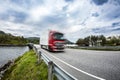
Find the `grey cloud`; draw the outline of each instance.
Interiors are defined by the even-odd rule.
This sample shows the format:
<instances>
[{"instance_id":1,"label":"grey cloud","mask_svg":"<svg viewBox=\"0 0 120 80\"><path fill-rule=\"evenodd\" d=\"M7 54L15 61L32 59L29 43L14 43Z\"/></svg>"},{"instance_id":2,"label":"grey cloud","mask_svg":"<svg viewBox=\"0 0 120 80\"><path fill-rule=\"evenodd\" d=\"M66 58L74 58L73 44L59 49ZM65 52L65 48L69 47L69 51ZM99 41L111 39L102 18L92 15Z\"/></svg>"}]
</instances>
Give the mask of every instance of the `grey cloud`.
<instances>
[{"instance_id":1,"label":"grey cloud","mask_svg":"<svg viewBox=\"0 0 120 80\"><path fill-rule=\"evenodd\" d=\"M117 23L112 23L111 26L105 26L98 28L94 28L91 30L95 33L111 33L113 31L120 31L120 27L119 29L120 24L116 22Z\"/></svg>"},{"instance_id":2,"label":"grey cloud","mask_svg":"<svg viewBox=\"0 0 120 80\"><path fill-rule=\"evenodd\" d=\"M75 0L64 0L67 2L73 2Z\"/></svg>"},{"instance_id":3,"label":"grey cloud","mask_svg":"<svg viewBox=\"0 0 120 80\"><path fill-rule=\"evenodd\" d=\"M115 27L120 26L120 22L116 22L111 24L113 25L111 26Z\"/></svg>"},{"instance_id":4,"label":"grey cloud","mask_svg":"<svg viewBox=\"0 0 120 80\"><path fill-rule=\"evenodd\" d=\"M106 18L107 20L111 20L115 19L120 18L120 7L117 7L117 8L110 11L107 12L109 13L107 13L102 17L106 17L104 19Z\"/></svg>"},{"instance_id":5,"label":"grey cloud","mask_svg":"<svg viewBox=\"0 0 120 80\"><path fill-rule=\"evenodd\" d=\"M108 0L93 0L93 2L97 5L102 5L108 2Z\"/></svg>"},{"instance_id":6,"label":"grey cloud","mask_svg":"<svg viewBox=\"0 0 120 80\"><path fill-rule=\"evenodd\" d=\"M92 13L93 18L94 17L98 17L100 15L96 12L94 13Z\"/></svg>"}]
</instances>

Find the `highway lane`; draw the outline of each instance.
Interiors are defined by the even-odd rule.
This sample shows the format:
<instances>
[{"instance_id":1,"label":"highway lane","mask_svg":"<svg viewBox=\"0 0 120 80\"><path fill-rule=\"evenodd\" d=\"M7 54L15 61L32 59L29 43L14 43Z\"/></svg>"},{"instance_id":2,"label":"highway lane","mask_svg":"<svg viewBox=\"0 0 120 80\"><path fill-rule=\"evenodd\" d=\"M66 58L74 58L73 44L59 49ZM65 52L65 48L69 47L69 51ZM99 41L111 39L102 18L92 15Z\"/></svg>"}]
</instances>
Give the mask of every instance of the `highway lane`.
<instances>
[{"instance_id":1,"label":"highway lane","mask_svg":"<svg viewBox=\"0 0 120 80\"><path fill-rule=\"evenodd\" d=\"M60 67L68 73L74 77L75 77L75 80L105 80L101 78L94 75L92 75L81 70L77 68L76 68L73 66L67 63L56 57L52 55L48 52L42 49L42 51L41 49L42 53L47 54L47 55L49 58L51 60Z\"/></svg>"},{"instance_id":2,"label":"highway lane","mask_svg":"<svg viewBox=\"0 0 120 80\"><path fill-rule=\"evenodd\" d=\"M107 80L120 80L120 51L100 51L84 50L70 49L66 49L65 52L54 53L42 50L41 51L45 53L50 57L51 57L53 61L54 61L58 64L62 66L67 70L76 77L82 80L94 80L92 79L83 73L83 74L79 71L77 71L74 73L73 74L74 70L65 66L68 66L63 64L58 60L54 59L50 55L54 56L63 61L73 66L78 69L79 69L88 73ZM85 77L87 78L84 78Z\"/></svg>"}]
</instances>

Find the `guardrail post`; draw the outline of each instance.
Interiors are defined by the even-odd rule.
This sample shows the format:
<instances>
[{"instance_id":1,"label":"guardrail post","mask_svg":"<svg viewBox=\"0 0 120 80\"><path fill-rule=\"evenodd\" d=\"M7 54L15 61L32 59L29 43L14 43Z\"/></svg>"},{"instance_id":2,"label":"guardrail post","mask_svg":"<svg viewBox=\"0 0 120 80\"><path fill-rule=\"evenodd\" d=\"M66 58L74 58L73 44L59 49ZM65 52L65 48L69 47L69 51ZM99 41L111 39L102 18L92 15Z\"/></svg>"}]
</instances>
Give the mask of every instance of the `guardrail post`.
<instances>
[{"instance_id":1,"label":"guardrail post","mask_svg":"<svg viewBox=\"0 0 120 80\"><path fill-rule=\"evenodd\" d=\"M41 51L38 51L38 65L41 61Z\"/></svg>"},{"instance_id":2,"label":"guardrail post","mask_svg":"<svg viewBox=\"0 0 120 80\"><path fill-rule=\"evenodd\" d=\"M33 47L35 48L33 48L36 54L36 56L39 56L39 52L35 46Z\"/></svg>"},{"instance_id":3,"label":"guardrail post","mask_svg":"<svg viewBox=\"0 0 120 80\"><path fill-rule=\"evenodd\" d=\"M29 50L33 49L33 44L30 43L28 44Z\"/></svg>"},{"instance_id":4,"label":"guardrail post","mask_svg":"<svg viewBox=\"0 0 120 80\"><path fill-rule=\"evenodd\" d=\"M53 62L51 61L49 62L48 63L48 80L52 80L53 74Z\"/></svg>"}]
</instances>

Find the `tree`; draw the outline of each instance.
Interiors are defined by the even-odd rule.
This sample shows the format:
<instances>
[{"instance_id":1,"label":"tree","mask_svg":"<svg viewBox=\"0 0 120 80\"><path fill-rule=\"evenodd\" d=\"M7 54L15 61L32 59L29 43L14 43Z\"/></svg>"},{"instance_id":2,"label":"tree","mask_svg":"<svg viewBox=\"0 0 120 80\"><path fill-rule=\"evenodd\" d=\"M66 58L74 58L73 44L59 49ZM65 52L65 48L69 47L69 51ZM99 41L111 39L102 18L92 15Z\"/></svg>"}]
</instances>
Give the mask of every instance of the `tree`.
<instances>
[{"instance_id":1,"label":"tree","mask_svg":"<svg viewBox=\"0 0 120 80\"><path fill-rule=\"evenodd\" d=\"M103 35L97 35L99 36L94 35L90 35L92 36L88 36L83 39L81 38L76 41L76 45L77 44L81 46L99 46L112 45L120 45L120 36L116 36L115 38L115 36L111 37L109 37L106 39L107 38Z\"/></svg>"},{"instance_id":2,"label":"tree","mask_svg":"<svg viewBox=\"0 0 120 80\"><path fill-rule=\"evenodd\" d=\"M76 43L77 45L81 46L85 46L85 42L84 39L81 38L77 40Z\"/></svg>"},{"instance_id":3,"label":"tree","mask_svg":"<svg viewBox=\"0 0 120 80\"><path fill-rule=\"evenodd\" d=\"M92 45L92 46L96 46L97 44L98 36L91 35L90 38Z\"/></svg>"},{"instance_id":4,"label":"tree","mask_svg":"<svg viewBox=\"0 0 120 80\"><path fill-rule=\"evenodd\" d=\"M11 44L20 45L28 43L27 42L27 40L22 36L23 37L19 36L13 36L12 34L1 32L0 35L0 44ZM3 35L3 33L4 33L4 34Z\"/></svg>"},{"instance_id":5,"label":"tree","mask_svg":"<svg viewBox=\"0 0 120 80\"><path fill-rule=\"evenodd\" d=\"M90 40L90 36L89 36L85 38L84 39L85 44L84 42L85 46L89 46Z\"/></svg>"},{"instance_id":6,"label":"tree","mask_svg":"<svg viewBox=\"0 0 120 80\"><path fill-rule=\"evenodd\" d=\"M118 38L114 36L110 39L110 44L115 45L119 45L120 44L120 40L118 36Z\"/></svg>"},{"instance_id":7,"label":"tree","mask_svg":"<svg viewBox=\"0 0 120 80\"><path fill-rule=\"evenodd\" d=\"M101 34L98 38L98 40L101 40L101 44L103 47L106 43L106 38L102 35Z\"/></svg>"}]
</instances>

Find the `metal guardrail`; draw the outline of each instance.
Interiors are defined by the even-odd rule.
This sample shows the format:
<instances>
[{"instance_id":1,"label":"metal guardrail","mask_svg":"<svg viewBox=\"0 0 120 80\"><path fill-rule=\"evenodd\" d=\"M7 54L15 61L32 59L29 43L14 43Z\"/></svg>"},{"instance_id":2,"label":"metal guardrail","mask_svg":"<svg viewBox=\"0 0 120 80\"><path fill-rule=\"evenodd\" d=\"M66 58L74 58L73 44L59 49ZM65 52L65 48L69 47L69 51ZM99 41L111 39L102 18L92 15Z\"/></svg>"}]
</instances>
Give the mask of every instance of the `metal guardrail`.
<instances>
[{"instance_id":1,"label":"metal guardrail","mask_svg":"<svg viewBox=\"0 0 120 80\"><path fill-rule=\"evenodd\" d=\"M47 55L43 53L34 46L33 47L34 52L35 50L37 57L38 55L38 63L40 63L42 59L43 59L46 64L47 64L48 68L48 80L53 80L53 75L56 75L58 79L59 80L78 80L64 70L59 66L52 61L50 59Z\"/></svg>"}]
</instances>

